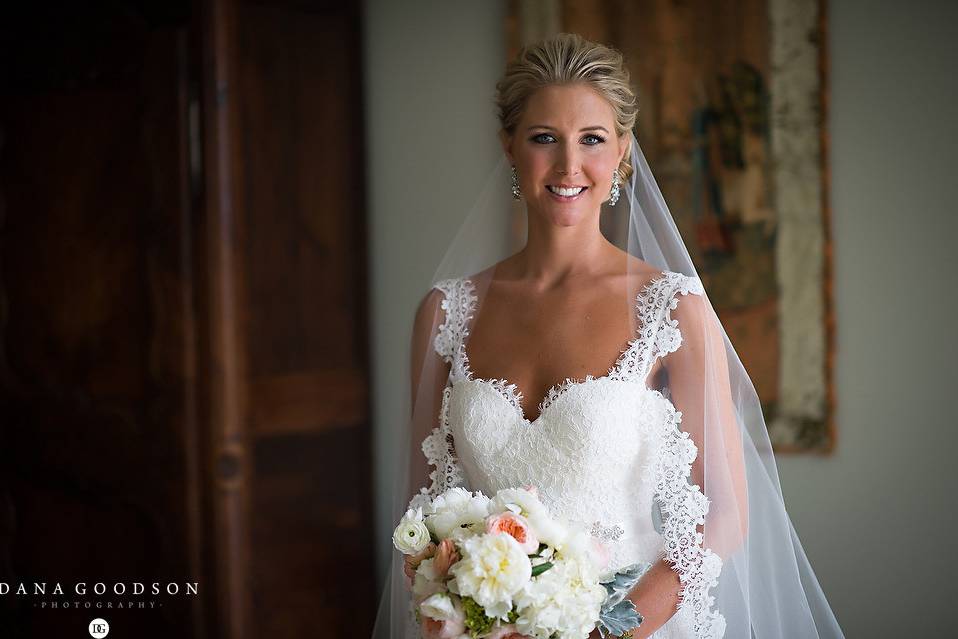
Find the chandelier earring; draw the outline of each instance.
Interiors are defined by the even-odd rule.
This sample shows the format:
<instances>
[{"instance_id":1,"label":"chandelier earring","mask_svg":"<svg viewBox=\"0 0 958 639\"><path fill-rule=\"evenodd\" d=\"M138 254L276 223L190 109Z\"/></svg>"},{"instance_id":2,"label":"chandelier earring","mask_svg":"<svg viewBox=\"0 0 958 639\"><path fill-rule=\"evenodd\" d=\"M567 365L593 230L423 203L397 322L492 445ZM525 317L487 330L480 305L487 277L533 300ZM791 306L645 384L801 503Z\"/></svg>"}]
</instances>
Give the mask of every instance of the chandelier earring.
<instances>
[{"instance_id":1,"label":"chandelier earring","mask_svg":"<svg viewBox=\"0 0 958 639\"><path fill-rule=\"evenodd\" d=\"M613 173L611 190L610 193L609 206L615 206L619 199L620 195L620 179L618 170L615 170Z\"/></svg>"},{"instance_id":2,"label":"chandelier earring","mask_svg":"<svg viewBox=\"0 0 958 639\"><path fill-rule=\"evenodd\" d=\"M522 194L519 185L517 170L513 164L511 171L511 189L512 195L515 200L521 200Z\"/></svg>"}]
</instances>

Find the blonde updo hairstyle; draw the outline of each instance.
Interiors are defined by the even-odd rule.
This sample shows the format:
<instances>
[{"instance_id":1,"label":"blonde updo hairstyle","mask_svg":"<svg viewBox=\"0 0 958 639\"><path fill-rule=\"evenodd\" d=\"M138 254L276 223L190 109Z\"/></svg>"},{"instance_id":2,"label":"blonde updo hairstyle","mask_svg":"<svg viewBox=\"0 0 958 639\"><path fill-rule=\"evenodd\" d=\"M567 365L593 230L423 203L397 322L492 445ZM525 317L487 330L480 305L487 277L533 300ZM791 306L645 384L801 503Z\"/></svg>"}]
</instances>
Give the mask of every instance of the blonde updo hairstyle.
<instances>
[{"instance_id":1,"label":"blonde updo hairstyle","mask_svg":"<svg viewBox=\"0 0 958 639\"><path fill-rule=\"evenodd\" d=\"M589 41L576 34L562 33L538 43L524 47L513 61L508 64L504 75L496 86L496 103L501 127L507 134L512 135L530 96L537 90L545 86L584 83L606 99L614 111L616 135L620 136L633 130L637 114L637 99L630 85L630 74L624 65L621 53L609 47ZM626 153L617 170L623 182L627 181L633 172L629 153Z\"/></svg>"}]
</instances>

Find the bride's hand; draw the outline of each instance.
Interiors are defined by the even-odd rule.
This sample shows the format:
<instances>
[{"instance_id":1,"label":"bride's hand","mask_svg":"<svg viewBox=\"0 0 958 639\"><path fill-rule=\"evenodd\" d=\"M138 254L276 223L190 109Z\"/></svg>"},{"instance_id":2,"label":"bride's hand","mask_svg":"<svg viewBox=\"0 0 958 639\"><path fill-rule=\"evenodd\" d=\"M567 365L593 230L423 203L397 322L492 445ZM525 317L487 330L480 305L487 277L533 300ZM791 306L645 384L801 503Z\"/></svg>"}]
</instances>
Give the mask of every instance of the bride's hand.
<instances>
[{"instance_id":1,"label":"bride's hand","mask_svg":"<svg viewBox=\"0 0 958 639\"><path fill-rule=\"evenodd\" d=\"M422 561L435 555L437 548L436 544L430 542L425 549L416 555L412 556L406 555L404 557L403 570L408 580L407 582L410 586L415 577L416 571Z\"/></svg>"}]
</instances>

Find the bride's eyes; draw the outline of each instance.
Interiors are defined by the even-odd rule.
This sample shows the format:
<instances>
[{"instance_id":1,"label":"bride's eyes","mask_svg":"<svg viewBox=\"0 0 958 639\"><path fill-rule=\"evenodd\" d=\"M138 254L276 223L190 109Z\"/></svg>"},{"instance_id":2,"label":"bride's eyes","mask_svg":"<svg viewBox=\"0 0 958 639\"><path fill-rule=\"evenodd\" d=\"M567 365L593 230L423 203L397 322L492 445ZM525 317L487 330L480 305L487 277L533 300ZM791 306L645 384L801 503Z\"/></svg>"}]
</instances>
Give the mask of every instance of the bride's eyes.
<instances>
[{"instance_id":1,"label":"bride's eyes","mask_svg":"<svg viewBox=\"0 0 958 639\"><path fill-rule=\"evenodd\" d=\"M531 141L538 144L549 144L556 141L553 135L546 133L541 133L532 137ZM587 134L582 139L583 143L589 146L593 146L605 142L605 138L594 134Z\"/></svg>"}]
</instances>

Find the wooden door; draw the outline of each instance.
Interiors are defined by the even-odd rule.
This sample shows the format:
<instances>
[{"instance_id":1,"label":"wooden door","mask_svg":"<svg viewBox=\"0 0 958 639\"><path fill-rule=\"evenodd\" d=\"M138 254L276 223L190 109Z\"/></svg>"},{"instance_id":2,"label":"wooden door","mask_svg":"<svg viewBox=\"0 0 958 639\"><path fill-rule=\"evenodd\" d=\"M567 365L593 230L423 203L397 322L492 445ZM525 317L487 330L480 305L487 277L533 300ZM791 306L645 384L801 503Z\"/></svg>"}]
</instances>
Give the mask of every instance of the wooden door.
<instances>
[{"instance_id":1,"label":"wooden door","mask_svg":"<svg viewBox=\"0 0 958 639\"><path fill-rule=\"evenodd\" d=\"M196 584L198 593L137 597L154 608L83 608L85 602L116 605L121 596L0 596L4 637L84 636L93 617L108 619L112 636L208 638L367 636L376 602L373 587L364 213L358 8L337 3L207 1L197 4L88 3L66 10L35 9L3 20L6 47L0 124L0 583L89 584ZM62 608L77 598L82 607Z\"/></svg>"},{"instance_id":2,"label":"wooden door","mask_svg":"<svg viewBox=\"0 0 958 639\"><path fill-rule=\"evenodd\" d=\"M109 620L112 636L202 637L208 595L202 560L202 436L196 402L195 286L189 241L195 208L188 168L189 11L173 2L157 12L139 11L135 5L85 4L2 13L4 66L0 109L0 444L0 580L12 588L0 597L3 637L82 637L96 616ZM152 583L182 587L180 594L152 596ZM118 583L132 591L144 583L147 596L114 595ZM188 583L200 583L196 594L183 594ZM127 608L132 599L145 603L146 609ZM47 584L45 594L35 594L34 583ZM29 589L26 597L15 594L20 582Z\"/></svg>"},{"instance_id":3,"label":"wooden door","mask_svg":"<svg viewBox=\"0 0 958 639\"><path fill-rule=\"evenodd\" d=\"M235 602L248 601L253 616L234 615L235 636L261 637L368 636L377 599L373 590L370 437L367 351L363 145L359 15L354 2L210 2L216 30L209 39L214 53L216 111L207 114L212 143L207 149L221 165L210 173L222 196L210 206L211 219L220 210L221 236L230 238L230 253L219 271L221 280L244 283L228 314L241 322L235 346L242 355L243 408L246 440L239 457L246 460L249 518L248 573L237 575L236 588L247 588Z\"/></svg>"}]
</instances>

